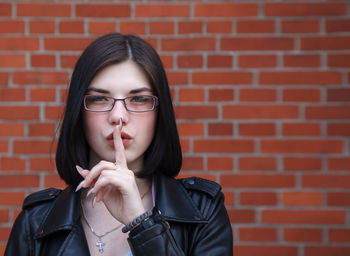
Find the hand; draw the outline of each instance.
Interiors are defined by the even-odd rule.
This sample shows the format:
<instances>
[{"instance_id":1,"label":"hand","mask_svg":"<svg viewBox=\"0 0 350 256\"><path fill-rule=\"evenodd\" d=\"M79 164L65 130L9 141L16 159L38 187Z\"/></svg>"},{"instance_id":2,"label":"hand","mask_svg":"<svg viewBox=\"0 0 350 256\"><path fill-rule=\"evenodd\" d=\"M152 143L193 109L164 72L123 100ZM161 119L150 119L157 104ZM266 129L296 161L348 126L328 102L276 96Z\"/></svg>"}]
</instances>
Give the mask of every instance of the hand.
<instances>
[{"instance_id":1,"label":"hand","mask_svg":"<svg viewBox=\"0 0 350 256\"><path fill-rule=\"evenodd\" d=\"M76 188L78 190L83 187L85 188L92 187L88 194L93 193L95 197L92 204L102 201L111 214L115 218L121 223L126 224L130 222L135 218L145 212L135 179L134 173L128 169L125 153L125 148L124 148L120 133L122 125L122 121L120 124L113 130L113 135L115 150L115 155L116 163L105 161L100 162L89 171L76 167L84 179L84 181Z\"/></svg>"}]
</instances>

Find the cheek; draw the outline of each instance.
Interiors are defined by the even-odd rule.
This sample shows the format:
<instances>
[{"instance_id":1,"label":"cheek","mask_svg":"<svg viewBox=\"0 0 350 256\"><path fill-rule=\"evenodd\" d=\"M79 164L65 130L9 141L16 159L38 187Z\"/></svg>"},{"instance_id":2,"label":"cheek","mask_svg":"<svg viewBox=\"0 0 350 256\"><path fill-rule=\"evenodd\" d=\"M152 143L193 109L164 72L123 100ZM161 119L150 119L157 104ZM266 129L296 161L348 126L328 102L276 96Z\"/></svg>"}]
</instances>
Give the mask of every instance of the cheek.
<instances>
[{"instance_id":1,"label":"cheek","mask_svg":"<svg viewBox=\"0 0 350 256\"><path fill-rule=\"evenodd\" d=\"M94 134L96 134L99 129L99 126L101 122L97 116L95 115L93 116L88 113L84 113L83 117L84 131L85 135L88 140L91 140L91 138L94 138Z\"/></svg>"}]
</instances>

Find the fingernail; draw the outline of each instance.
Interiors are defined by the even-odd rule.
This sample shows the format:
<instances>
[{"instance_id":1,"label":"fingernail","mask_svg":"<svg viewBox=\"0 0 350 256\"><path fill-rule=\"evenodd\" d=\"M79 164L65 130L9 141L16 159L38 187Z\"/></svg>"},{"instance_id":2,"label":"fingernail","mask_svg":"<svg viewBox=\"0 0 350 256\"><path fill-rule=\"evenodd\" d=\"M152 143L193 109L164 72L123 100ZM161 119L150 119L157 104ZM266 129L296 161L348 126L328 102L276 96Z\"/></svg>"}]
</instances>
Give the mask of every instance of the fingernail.
<instances>
[{"instance_id":1,"label":"fingernail","mask_svg":"<svg viewBox=\"0 0 350 256\"><path fill-rule=\"evenodd\" d=\"M122 123L123 121L121 117L120 119L119 128L121 132L123 124Z\"/></svg>"},{"instance_id":2,"label":"fingernail","mask_svg":"<svg viewBox=\"0 0 350 256\"><path fill-rule=\"evenodd\" d=\"M82 175L83 169L83 168L78 165L76 165L76 168L80 175Z\"/></svg>"},{"instance_id":3,"label":"fingernail","mask_svg":"<svg viewBox=\"0 0 350 256\"><path fill-rule=\"evenodd\" d=\"M92 203L92 207L93 209L96 203L96 195L93 199Z\"/></svg>"},{"instance_id":4,"label":"fingernail","mask_svg":"<svg viewBox=\"0 0 350 256\"><path fill-rule=\"evenodd\" d=\"M93 194L93 188L91 188L88 192L86 196L87 197L92 194Z\"/></svg>"},{"instance_id":5,"label":"fingernail","mask_svg":"<svg viewBox=\"0 0 350 256\"><path fill-rule=\"evenodd\" d=\"M85 180L81 181L83 182L80 182L75 191L76 192L80 190L83 186L85 182Z\"/></svg>"}]
</instances>

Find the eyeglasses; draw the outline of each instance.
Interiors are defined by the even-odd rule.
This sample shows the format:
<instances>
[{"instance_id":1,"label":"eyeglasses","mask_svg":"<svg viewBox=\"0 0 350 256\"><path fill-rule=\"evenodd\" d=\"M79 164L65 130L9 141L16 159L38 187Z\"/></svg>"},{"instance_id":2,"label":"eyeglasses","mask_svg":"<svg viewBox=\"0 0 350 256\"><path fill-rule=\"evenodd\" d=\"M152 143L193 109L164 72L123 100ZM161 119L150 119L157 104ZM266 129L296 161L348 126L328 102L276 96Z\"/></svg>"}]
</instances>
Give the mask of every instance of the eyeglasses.
<instances>
[{"instance_id":1,"label":"eyeglasses","mask_svg":"<svg viewBox=\"0 0 350 256\"><path fill-rule=\"evenodd\" d=\"M127 111L134 112L145 112L154 110L158 105L158 99L156 96L146 95L140 95L127 97L123 99L116 99L111 97L99 95L84 95L84 106L87 111L98 112L107 112L112 110L114 106L116 101L122 101Z\"/></svg>"}]
</instances>

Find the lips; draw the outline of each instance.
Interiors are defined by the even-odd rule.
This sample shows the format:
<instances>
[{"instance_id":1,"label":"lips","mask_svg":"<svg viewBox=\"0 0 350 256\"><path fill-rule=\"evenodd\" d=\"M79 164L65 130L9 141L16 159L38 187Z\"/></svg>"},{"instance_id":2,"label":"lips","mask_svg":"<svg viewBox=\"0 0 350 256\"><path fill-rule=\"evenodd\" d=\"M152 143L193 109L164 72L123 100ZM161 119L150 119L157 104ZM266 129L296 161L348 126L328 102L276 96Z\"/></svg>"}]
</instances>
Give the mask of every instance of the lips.
<instances>
[{"instance_id":1,"label":"lips","mask_svg":"<svg viewBox=\"0 0 350 256\"><path fill-rule=\"evenodd\" d=\"M121 137L124 147L126 147L130 142L132 138L130 135L124 132L121 132ZM107 142L110 146L114 148L113 132L106 137Z\"/></svg>"}]
</instances>

